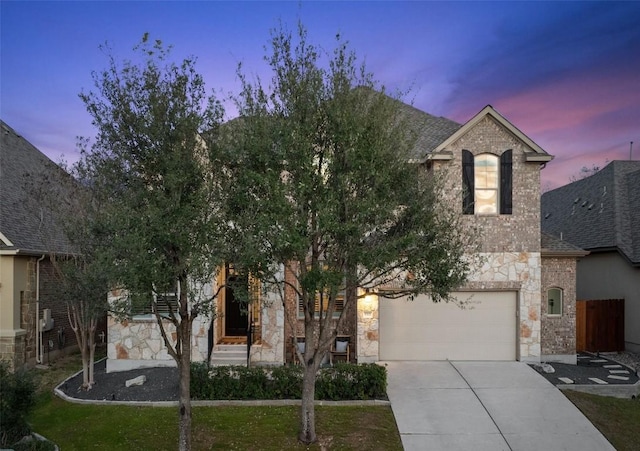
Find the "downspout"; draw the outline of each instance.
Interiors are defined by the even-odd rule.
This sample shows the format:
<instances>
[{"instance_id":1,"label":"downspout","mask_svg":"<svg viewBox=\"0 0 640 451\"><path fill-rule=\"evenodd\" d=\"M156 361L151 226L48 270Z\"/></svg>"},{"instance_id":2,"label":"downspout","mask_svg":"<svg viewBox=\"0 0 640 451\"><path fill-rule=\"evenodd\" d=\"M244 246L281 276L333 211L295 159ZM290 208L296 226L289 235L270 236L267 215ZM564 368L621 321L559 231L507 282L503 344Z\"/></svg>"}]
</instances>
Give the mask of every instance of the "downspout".
<instances>
[{"instance_id":1,"label":"downspout","mask_svg":"<svg viewBox=\"0 0 640 451\"><path fill-rule=\"evenodd\" d=\"M42 351L42 332L40 331L39 308L39 283L40 263L45 257L44 253L36 262L36 307L35 311L36 335L36 362L41 365L43 360Z\"/></svg>"}]
</instances>

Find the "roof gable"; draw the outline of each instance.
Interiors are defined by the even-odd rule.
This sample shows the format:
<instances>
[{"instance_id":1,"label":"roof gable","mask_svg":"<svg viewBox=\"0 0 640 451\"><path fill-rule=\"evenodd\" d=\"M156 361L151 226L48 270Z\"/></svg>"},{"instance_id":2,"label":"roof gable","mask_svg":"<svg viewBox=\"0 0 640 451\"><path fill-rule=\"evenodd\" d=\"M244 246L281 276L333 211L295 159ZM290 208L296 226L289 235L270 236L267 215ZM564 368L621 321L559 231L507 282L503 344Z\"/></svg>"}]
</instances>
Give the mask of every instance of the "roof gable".
<instances>
[{"instance_id":1,"label":"roof gable","mask_svg":"<svg viewBox=\"0 0 640 451\"><path fill-rule=\"evenodd\" d=\"M488 105L456 131L449 136L434 149L434 154L444 154L448 153L448 148L456 141L477 125L486 117L490 117L516 138L522 142L530 151L526 153L526 161L539 162L547 162L553 159L553 156L549 154L545 151L526 135L500 114L490 105Z\"/></svg>"}]
</instances>

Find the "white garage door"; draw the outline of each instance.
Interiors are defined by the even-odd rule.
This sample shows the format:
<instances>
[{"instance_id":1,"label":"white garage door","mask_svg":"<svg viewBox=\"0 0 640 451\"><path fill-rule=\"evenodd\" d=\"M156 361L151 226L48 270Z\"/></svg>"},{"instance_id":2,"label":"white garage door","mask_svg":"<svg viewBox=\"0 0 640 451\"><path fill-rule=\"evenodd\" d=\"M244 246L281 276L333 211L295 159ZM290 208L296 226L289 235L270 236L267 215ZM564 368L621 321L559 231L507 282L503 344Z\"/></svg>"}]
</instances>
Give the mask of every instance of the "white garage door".
<instances>
[{"instance_id":1,"label":"white garage door","mask_svg":"<svg viewBox=\"0 0 640 451\"><path fill-rule=\"evenodd\" d=\"M453 293L456 299L468 302L466 308L462 309L453 303L434 303L429 296L420 296L413 300L380 298L380 360L516 360L516 292L475 292L473 293Z\"/></svg>"}]
</instances>

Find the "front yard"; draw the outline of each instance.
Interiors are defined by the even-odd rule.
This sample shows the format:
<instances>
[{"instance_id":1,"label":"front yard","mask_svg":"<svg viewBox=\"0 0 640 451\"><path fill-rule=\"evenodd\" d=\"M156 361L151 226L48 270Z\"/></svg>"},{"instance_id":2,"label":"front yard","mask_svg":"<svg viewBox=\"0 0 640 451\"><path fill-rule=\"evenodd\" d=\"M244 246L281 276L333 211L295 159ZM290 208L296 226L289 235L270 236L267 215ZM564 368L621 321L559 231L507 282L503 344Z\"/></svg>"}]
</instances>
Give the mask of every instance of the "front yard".
<instances>
[{"instance_id":1,"label":"front yard","mask_svg":"<svg viewBox=\"0 0 640 451\"><path fill-rule=\"evenodd\" d=\"M193 412L193 450L222 449L226 450L335 449L359 449L402 450L400 439L390 407L317 407L317 424L320 443L310 448L297 443L297 430L298 408L290 406L272 407L194 407ZM58 444L62 450L110 449L173 450L177 449L177 412L175 408L76 405L51 397L39 405L32 418L33 429Z\"/></svg>"},{"instance_id":2,"label":"front yard","mask_svg":"<svg viewBox=\"0 0 640 451\"><path fill-rule=\"evenodd\" d=\"M619 451L637 451L640 447L640 399L623 399L593 395L571 390L562 391L583 413L613 445Z\"/></svg>"},{"instance_id":3,"label":"front yard","mask_svg":"<svg viewBox=\"0 0 640 451\"><path fill-rule=\"evenodd\" d=\"M290 406L266 407L195 407L193 425L193 450L226 449L252 449L256 450L285 449L356 449L403 450L391 407L317 407L317 427L320 443L307 448L297 442L298 407ZM52 394L53 387L80 368L79 356L75 355L55 362L50 369L40 371L40 391L38 404L30 420L34 430L57 443L64 450L107 449L174 450L177 444L177 408L78 405L63 401ZM640 400L610 398L565 390L564 393L608 439L618 451L635 450L640 449Z\"/></svg>"},{"instance_id":4,"label":"front yard","mask_svg":"<svg viewBox=\"0 0 640 451\"><path fill-rule=\"evenodd\" d=\"M283 449L346 449L403 450L393 414L389 406L346 407L331 407L321 406L316 408L319 443L309 447L298 444L297 437L298 406L262 407L194 407L192 437L193 450L228 449L278 450ZM66 402L54 396L51 391L56 385L81 367L78 355L56 361L49 370L39 370L41 391L36 409L30 418L33 430L53 441L63 450L110 449L173 450L177 448L178 417L176 408L80 405Z\"/></svg>"}]
</instances>

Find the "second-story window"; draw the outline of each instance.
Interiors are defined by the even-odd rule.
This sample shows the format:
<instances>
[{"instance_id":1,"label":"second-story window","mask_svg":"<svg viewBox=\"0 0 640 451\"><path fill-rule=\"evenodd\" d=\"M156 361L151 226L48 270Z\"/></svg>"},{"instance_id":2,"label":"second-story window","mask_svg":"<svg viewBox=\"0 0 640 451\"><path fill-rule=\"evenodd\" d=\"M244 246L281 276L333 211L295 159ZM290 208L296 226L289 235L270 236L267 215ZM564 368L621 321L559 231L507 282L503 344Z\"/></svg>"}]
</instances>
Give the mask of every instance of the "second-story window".
<instances>
[{"instance_id":1,"label":"second-story window","mask_svg":"<svg viewBox=\"0 0 640 451\"><path fill-rule=\"evenodd\" d=\"M492 154L481 154L474 156L469 150L462 150L463 214L512 214L512 150L504 151L500 157Z\"/></svg>"},{"instance_id":2,"label":"second-story window","mask_svg":"<svg viewBox=\"0 0 640 451\"><path fill-rule=\"evenodd\" d=\"M498 192L499 172L498 157L491 154L482 154L474 157L474 167L475 189L474 193L475 209L475 214L497 214L498 210Z\"/></svg>"}]
</instances>

